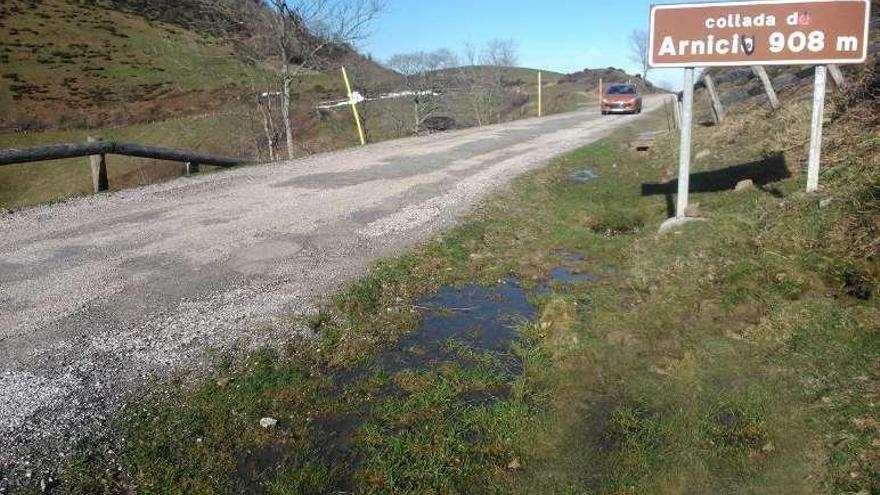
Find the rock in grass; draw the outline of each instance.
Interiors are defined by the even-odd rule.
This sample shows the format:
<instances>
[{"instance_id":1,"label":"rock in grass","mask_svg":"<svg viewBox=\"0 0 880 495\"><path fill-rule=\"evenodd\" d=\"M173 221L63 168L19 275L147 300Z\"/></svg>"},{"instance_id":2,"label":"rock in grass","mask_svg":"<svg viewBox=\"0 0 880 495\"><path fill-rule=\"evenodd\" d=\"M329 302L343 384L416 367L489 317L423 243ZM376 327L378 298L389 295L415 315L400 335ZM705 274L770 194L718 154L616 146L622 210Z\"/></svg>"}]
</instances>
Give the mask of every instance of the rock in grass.
<instances>
[{"instance_id":1,"label":"rock in grass","mask_svg":"<svg viewBox=\"0 0 880 495\"><path fill-rule=\"evenodd\" d=\"M750 179L746 179L738 182L736 185L734 190L737 192L740 192L749 190L754 189L755 186L753 181Z\"/></svg>"},{"instance_id":2,"label":"rock in grass","mask_svg":"<svg viewBox=\"0 0 880 495\"><path fill-rule=\"evenodd\" d=\"M273 418L269 417L265 417L261 419L259 423L261 427L265 429L269 429L277 425L277 420Z\"/></svg>"},{"instance_id":3,"label":"rock in grass","mask_svg":"<svg viewBox=\"0 0 880 495\"><path fill-rule=\"evenodd\" d=\"M522 469L522 465L518 459L514 459L508 464L507 468L512 471L518 471Z\"/></svg>"}]
</instances>

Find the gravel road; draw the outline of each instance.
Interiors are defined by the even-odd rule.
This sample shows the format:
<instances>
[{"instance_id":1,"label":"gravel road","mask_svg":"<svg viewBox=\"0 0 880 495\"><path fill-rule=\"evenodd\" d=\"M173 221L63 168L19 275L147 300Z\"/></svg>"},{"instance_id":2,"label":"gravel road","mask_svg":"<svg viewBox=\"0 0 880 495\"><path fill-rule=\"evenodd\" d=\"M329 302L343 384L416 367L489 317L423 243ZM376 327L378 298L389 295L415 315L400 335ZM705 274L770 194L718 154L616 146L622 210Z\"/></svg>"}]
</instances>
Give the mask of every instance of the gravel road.
<instances>
[{"instance_id":1,"label":"gravel road","mask_svg":"<svg viewBox=\"0 0 880 495\"><path fill-rule=\"evenodd\" d=\"M308 311L341 285L360 275L375 258L394 254L450 224L487 194L522 173L540 166L554 156L596 140L639 116L600 116L594 110L389 142L300 160L227 170L114 193L85 197L0 216L0 477L40 476L42 466L58 463L76 439L100 427L138 385L178 369L198 369L211 351L254 347L282 337L285 329L277 317ZM660 106L660 97L646 98L646 111Z\"/></svg>"}]
</instances>

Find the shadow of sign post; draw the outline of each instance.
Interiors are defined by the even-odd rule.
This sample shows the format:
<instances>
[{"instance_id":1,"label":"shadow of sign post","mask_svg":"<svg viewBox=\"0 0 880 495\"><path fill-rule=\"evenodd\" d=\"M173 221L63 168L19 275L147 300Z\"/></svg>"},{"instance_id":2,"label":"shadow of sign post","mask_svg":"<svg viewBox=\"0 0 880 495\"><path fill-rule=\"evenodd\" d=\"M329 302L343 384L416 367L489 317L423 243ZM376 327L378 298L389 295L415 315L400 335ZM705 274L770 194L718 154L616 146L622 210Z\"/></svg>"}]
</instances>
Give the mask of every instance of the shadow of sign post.
<instances>
[{"instance_id":1,"label":"shadow of sign post","mask_svg":"<svg viewBox=\"0 0 880 495\"><path fill-rule=\"evenodd\" d=\"M774 153L760 160L716 170L691 174L689 178L689 191L699 193L720 192L734 190L741 181L750 180L757 188L774 195L781 195L778 191L771 189L765 189L768 185L790 177L791 173L786 166L784 156L780 153ZM678 193L680 184L677 179L666 183L644 183L641 187L641 195L645 197L659 195L665 196L667 205L667 214L672 217L676 212L672 196Z\"/></svg>"},{"instance_id":2,"label":"shadow of sign post","mask_svg":"<svg viewBox=\"0 0 880 495\"><path fill-rule=\"evenodd\" d=\"M869 39L870 0L767 0L714 3L700 3L651 6L648 61L651 68L684 68L681 134L675 217L668 220L660 229L688 222L686 212L690 188L691 134L693 117L694 70L698 67L786 65L815 65L815 85L807 184L807 192L814 192L818 189L827 64L861 64L867 59Z\"/></svg>"}]
</instances>

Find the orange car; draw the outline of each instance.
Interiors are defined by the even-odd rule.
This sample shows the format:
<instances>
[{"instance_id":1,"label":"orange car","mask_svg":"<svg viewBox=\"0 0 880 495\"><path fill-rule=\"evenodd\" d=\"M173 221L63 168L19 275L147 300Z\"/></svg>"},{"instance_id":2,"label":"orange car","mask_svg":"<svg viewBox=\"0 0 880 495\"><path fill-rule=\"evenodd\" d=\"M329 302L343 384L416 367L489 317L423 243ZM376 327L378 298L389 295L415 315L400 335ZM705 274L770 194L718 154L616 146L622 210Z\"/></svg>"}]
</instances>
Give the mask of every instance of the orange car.
<instances>
[{"instance_id":1,"label":"orange car","mask_svg":"<svg viewBox=\"0 0 880 495\"><path fill-rule=\"evenodd\" d=\"M639 94L635 86L630 84L619 84L609 86L602 98L601 103L601 113L604 115L611 113L641 113L642 109L642 98Z\"/></svg>"}]
</instances>

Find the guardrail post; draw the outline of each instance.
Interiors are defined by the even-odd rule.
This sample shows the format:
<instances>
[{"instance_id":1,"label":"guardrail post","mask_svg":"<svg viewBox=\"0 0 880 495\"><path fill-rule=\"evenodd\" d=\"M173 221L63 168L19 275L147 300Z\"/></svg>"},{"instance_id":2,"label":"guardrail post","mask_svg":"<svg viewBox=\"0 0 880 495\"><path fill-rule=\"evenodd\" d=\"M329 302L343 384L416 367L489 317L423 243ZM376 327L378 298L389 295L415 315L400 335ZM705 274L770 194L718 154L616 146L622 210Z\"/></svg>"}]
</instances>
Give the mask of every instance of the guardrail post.
<instances>
[{"instance_id":1,"label":"guardrail post","mask_svg":"<svg viewBox=\"0 0 880 495\"><path fill-rule=\"evenodd\" d=\"M89 155L94 192L97 193L109 190L109 185L106 162L106 155L102 154L98 155ZM101 140L90 136L87 139L88 142L96 142Z\"/></svg>"},{"instance_id":2,"label":"guardrail post","mask_svg":"<svg viewBox=\"0 0 880 495\"><path fill-rule=\"evenodd\" d=\"M199 164L195 162L186 162L185 167L186 165L186 172L185 170L186 175L190 175L194 174L199 173Z\"/></svg>"}]
</instances>

